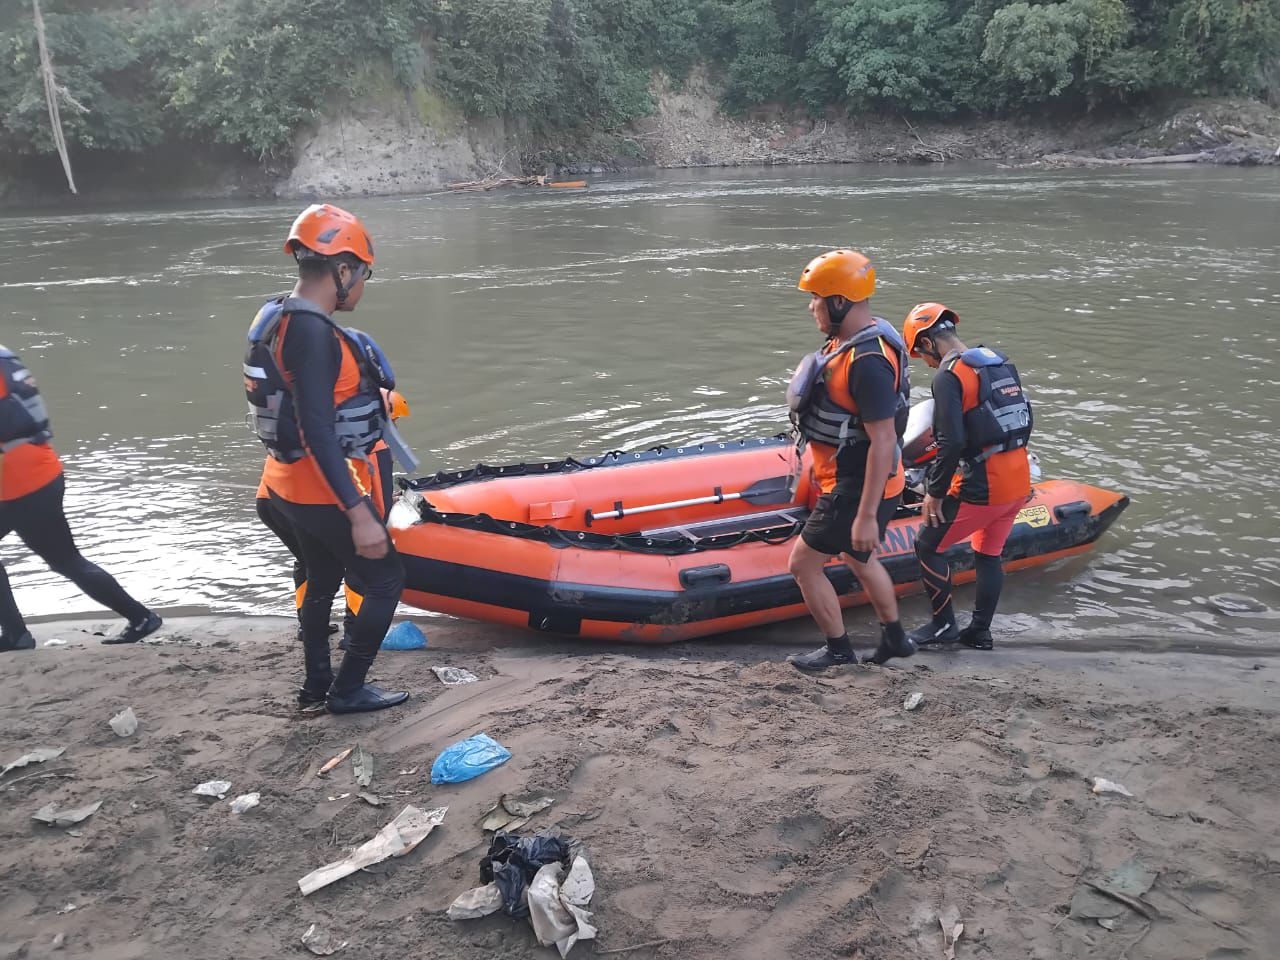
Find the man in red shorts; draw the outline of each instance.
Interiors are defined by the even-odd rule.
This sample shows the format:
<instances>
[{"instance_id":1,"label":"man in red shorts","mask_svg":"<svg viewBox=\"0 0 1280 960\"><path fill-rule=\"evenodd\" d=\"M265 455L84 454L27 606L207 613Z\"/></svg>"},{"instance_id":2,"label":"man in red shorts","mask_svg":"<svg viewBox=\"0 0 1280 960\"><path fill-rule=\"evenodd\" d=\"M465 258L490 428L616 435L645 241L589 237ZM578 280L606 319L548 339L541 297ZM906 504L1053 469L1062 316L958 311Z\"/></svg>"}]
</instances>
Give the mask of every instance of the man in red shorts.
<instances>
[{"instance_id":1,"label":"man in red shorts","mask_svg":"<svg viewBox=\"0 0 1280 960\"><path fill-rule=\"evenodd\" d=\"M932 302L917 305L906 318L902 335L911 357L920 357L937 372L932 384L937 455L927 473L922 513L925 523L915 544L933 614L930 623L908 634L920 646L960 643L973 649L992 650L991 624L1004 582L1000 556L1016 517L1030 495L1030 469L1026 446L1032 430L1032 411L1015 368L1003 354L982 346L970 349L955 335L959 317L944 305ZM950 565L943 554L948 548L970 538L974 554L976 594L973 618L963 630L959 629L953 607Z\"/></svg>"}]
</instances>

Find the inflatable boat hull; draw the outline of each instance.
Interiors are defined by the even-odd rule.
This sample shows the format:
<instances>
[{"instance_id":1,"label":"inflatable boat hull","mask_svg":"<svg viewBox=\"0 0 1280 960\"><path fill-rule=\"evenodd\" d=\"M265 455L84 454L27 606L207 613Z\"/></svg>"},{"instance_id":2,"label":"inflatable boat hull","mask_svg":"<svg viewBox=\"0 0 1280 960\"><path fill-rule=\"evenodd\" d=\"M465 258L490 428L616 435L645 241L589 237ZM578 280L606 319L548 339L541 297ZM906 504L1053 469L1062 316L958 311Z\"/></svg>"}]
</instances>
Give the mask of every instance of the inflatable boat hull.
<instances>
[{"instance_id":1,"label":"inflatable boat hull","mask_svg":"<svg viewBox=\"0 0 1280 960\"><path fill-rule=\"evenodd\" d=\"M716 502L649 512L639 520L627 511L638 505L697 501L698 495L751 489L753 481L780 474L789 453L776 441L755 441L566 462L582 468L559 469L566 463L481 469L479 476L445 475L410 485L392 518L392 533L406 570L405 602L427 610L551 633L615 641L669 643L805 616L799 589L787 571L788 558L810 497L806 478L792 500L767 504ZM1067 479L1036 483L1032 496L1018 516L1003 555L1007 571L1042 565L1088 550L1129 503L1121 494ZM904 509L889 527L878 554L901 595L918 590L920 573L913 546L921 524L918 512ZM835 559L825 568L845 607L865 603L867 597L848 566ZM967 541L948 551L957 583L973 580L973 555ZM621 509L622 518L593 519Z\"/></svg>"}]
</instances>

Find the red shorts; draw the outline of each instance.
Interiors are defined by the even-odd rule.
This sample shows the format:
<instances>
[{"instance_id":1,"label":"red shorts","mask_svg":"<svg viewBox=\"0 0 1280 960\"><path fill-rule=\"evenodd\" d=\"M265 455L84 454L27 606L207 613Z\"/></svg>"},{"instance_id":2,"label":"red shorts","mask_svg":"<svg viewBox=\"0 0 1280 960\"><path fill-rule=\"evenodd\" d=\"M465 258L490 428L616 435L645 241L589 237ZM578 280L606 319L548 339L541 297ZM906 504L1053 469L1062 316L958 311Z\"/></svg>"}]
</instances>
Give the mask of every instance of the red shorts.
<instances>
[{"instance_id":1,"label":"red shorts","mask_svg":"<svg viewBox=\"0 0 1280 960\"><path fill-rule=\"evenodd\" d=\"M975 553L993 556L1000 556L1008 538L1017 515L1027 502L1026 498L1002 504L980 505L960 501L952 497L945 497L941 505L942 523L940 527L924 527L918 538L936 542L934 549L940 552L971 537L971 545Z\"/></svg>"}]
</instances>

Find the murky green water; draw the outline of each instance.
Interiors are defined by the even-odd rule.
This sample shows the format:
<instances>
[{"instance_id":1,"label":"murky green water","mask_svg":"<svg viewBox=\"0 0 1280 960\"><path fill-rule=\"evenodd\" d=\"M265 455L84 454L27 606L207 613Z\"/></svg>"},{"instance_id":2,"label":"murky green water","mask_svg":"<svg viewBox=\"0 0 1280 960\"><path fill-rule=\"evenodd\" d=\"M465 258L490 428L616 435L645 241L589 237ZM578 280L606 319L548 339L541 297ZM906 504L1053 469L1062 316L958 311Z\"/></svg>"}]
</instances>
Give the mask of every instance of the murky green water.
<instances>
[{"instance_id":1,"label":"murky green water","mask_svg":"<svg viewBox=\"0 0 1280 960\"><path fill-rule=\"evenodd\" d=\"M527 192L351 201L373 230L380 260L357 319L387 346L415 412L402 426L430 469L684 441L775 433L783 424L780 390L798 354L815 346L815 333L793 281L808 258L822 249L851 243L873 255L882 280L875 307L896 323L917 300L941 299L959 312L965 339L999 344L1014 357L1038 405L1036 446L1048 475L1073 477L1124 490L1134 504L1090 557L1009 578L1006 628L1081 640L1122 636L1213 639L1228 631L1265 643L1280 620L1225 618L1206 601L1215 593L1243 593L1280 611L1280 522L1273 511L1280 460L1280 170L1189 169L1100 173L838 167L755 171L686 172L600 182L584 193ZM149 603L256 611L287 609L284 558L251 509L262 453L244 426L240 370L244 328L264 298L289 286L289 265L279 244L297 206L289 204L0 218L0 340L25 355L52 405L57 446L68 461L73 519L82 547ZM88 609L88 601L48 573L11 537L0 549L24 610L33 615Z\"/></svg>"}]
</instances>

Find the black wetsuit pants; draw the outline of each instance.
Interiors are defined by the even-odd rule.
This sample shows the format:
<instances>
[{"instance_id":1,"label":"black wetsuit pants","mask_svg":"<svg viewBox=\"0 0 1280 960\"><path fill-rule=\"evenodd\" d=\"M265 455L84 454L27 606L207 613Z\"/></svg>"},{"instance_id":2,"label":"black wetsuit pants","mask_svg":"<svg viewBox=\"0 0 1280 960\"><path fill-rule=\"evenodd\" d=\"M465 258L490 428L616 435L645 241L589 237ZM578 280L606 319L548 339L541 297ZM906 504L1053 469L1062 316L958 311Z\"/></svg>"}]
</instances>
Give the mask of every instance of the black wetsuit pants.
<instances>
[{"instance_id":1,"label":"black wetsuit pants","mask_svg":"<svg viewBox=\"0 0 1280 960\"><path fill-rule=\"evenodd\" d=\"M404 585L403 565L388 536L388 553L382 558L374 561L356 553L347 514L337 505L294 504L271 493L271 505L289 524L305 569L306 592L299 614L306 669L306 688L313 693L323 693L331 683L336 692L347 693L361 686L393 619ZM360 585L364 599L350 629L350 647L335 678L331 672L328 627L334 599L343 580Z\"/></svg>"},{"instance_id":2,"label":"black wetsuit pants","mask_svg":"<svg viewBox=\"0 0 1280 960\"><path fill-rule=\"evenodd\" d=\"M257 498L256 511L260 520L281 542L293 557L292 578L296 591L307 581L306 565L297 538L288 519L274 506L269 496ZM392 476L393 472L392 456L388 450L378 450L375 455L381 489L384 523L390 509L393 492ZM343 635L350 635L355 615L349 605L344 612ZM354 593L362 597L364 592L359 583L348 579L346 583ZM297 613L301 620L301 607Z\"/></svg>"},{"instance_id":3,"label":"black wetsuit pants","mask_svg":"<svg viewBox=\"0 0 1280 960\"><path fill-rule=\"evenodd\" d=\"M61 476L30 494L10 501L0 501L0 540L15 531L29 549L40 557L52 571L69 580L95 602L116 612L133 625L142 622L148 615L148 609L129 595L112 576L82 556L76 546L64 512L65 476ZM26 625L15 602L4 567L0 564L0 628L7 639L14 640L26 633Z\"/></svg>"}]
</instances>

